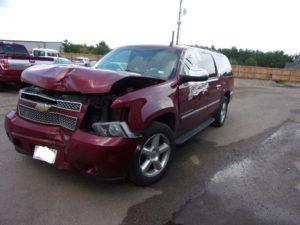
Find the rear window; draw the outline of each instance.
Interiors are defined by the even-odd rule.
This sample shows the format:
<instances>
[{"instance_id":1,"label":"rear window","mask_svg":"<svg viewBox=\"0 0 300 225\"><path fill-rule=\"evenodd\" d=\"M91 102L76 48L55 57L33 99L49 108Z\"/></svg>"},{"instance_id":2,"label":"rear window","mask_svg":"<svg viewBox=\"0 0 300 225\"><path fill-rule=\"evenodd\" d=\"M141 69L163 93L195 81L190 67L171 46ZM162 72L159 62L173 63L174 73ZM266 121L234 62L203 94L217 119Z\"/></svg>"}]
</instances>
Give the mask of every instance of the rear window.
<instances>
[{"instance_id":1,"label":"rear window","mask_svg":"<svg viewBox=\"0 0 300 225\"><path fill-rule=\"evenodd\" d=\"M9 56L29 56L27 49L24 46L20 45L12 44L0 43L0 55Z\"/></svg>"}]
</instances>

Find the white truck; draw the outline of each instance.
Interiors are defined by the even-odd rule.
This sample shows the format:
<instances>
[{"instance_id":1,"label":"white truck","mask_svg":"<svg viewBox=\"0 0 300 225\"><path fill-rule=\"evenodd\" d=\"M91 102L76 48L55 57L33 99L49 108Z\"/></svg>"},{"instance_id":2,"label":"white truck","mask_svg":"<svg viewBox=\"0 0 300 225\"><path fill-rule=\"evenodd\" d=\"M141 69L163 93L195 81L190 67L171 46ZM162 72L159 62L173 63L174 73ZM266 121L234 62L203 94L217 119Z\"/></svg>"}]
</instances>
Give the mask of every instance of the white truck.
<instances>
[{"instance_id":1,"label":"white truck","mask_svg":"<svg viewBox=\"0 0 300 225\"><path fill-rule=\"evenodd\" d=\"M33 56L36 57L59 57L59 53L58 51L54 49L40 48L33 48L32 53Z\"/></svg>"}]
</instances>

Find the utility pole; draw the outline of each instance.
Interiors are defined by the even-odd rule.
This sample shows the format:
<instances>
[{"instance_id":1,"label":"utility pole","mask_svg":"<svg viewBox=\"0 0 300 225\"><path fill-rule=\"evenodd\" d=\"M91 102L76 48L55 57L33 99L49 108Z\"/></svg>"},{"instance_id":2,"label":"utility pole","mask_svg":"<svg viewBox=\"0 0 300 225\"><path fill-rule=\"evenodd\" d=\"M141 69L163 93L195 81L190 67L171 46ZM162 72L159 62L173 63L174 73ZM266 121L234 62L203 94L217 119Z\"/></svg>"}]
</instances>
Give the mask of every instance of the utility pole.
<instances>
[{"instance_id":1,"label":"utility pole","mask_svg":"<svg viewBox=\"0 0 300 225\"><path fill-rule=\"evenodd\" d=\"M177 32L176 45L177 45L179 44L180 36L181 19L182 11L182 1L184 0L180 0L179 13L177 25Z\"/></svg>"}]
</instances>

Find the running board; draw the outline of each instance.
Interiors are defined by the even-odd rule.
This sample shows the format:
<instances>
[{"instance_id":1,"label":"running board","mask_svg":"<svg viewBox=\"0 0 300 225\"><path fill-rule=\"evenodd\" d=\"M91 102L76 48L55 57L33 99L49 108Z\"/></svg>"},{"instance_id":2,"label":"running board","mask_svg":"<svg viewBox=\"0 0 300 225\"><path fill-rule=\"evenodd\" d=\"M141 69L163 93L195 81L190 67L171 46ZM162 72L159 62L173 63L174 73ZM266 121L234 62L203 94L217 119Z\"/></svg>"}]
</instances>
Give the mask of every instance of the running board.
<instances>
[{"instance_id":1,"label":"running board","mask_svg":"<svg viewBox=\"0 0 300 225\"><path fill-rule=\"evenodd\" d=\"M204 129L212 124L215 120L214 118L210 118L203 122L199 125L191 130L187 131L189 132L184 133L176 138L176 144L182 144L197 134Z\"/></svg>"}]
</instances>

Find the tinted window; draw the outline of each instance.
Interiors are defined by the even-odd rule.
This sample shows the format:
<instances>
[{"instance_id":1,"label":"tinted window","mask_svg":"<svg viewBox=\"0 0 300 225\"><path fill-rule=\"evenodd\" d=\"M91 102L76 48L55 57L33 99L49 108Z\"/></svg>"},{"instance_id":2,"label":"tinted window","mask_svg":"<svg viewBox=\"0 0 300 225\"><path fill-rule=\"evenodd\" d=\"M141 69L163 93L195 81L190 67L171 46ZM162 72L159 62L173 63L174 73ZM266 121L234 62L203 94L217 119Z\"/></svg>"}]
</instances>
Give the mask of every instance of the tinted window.
<instances>
[{"instance_id":1,"label":"tinted window","mask_svg":"<svg viewBox=\"0 0 300 225\"><path fill-rule=\"evenodd\" d=\"M223 75L224 76L232 76L232 68L230 63L227 57L220 55L215 55L214 57L216 61L216 63L218 70L219 74Z\"/></svg>"},{"instance_id":2,"label":"tinted window","mask_svg":"<svg viewBox=\"0 0 300 225\"><path fill-rule=\"evenodd\" d=\"M0 53L1 55L12 56L29 56L29 55L26 48L24 46L20 45L12 44L0 43Z\"/></svg>"},{"instance_id":3,"label":"tinted window","mask_svg":"<svg viewBox=\"0 0 300 225\"><path fill-rule=\"evenodd\" d=\"M38 57L45 56L45 51L39 50L34 50L33 52L33 56Z\"/></svg>"},{"instance_id":4,"label":"tinted window","mask_svg":"<svg viewBox=\"0 0 300 225\"><path fill-rule=\"evenodd\" d=\"M47 52L47 56L56 57L59 55L55 52Z\"/></svg>"},{"instance_id":5,"label":"tinted window","mask_svg":"<svg viewBox=\"0 0 300 225\"><path fill-rule=\"evenodd\" d=\"M178 61L180 53L180 50L174 48L156 47L126 47L117 49L111 52L101 59L94 67L95 68L117 71L124 71L141 74L147 76L161 79L166 80L173 78L175 75Z\"/></svg>"}]
</instances>

